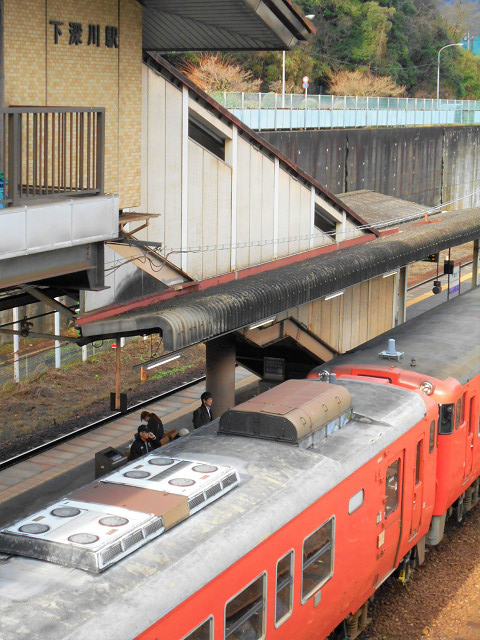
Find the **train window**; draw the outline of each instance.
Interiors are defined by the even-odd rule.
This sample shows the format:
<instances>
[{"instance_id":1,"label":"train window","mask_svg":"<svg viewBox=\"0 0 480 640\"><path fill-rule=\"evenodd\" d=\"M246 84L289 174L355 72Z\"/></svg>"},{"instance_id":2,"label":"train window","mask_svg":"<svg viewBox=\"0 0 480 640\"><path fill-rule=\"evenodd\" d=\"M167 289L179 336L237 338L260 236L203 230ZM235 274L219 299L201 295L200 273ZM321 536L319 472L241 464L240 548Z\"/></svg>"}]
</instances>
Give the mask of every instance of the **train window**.
<instances>
[{"instance_id":1,"label":"train window","mask_svg":"<svg viewBox=\"0 0 480 640\"><path fill-rule=\"evenodd\" d=\"M420 481L421 477L420 471L421 469L422 457L422 447L423 441L419 441L417 444L416 457L415 478L415 482L416 486Z\"/></svg>"},{"instance_id":2,"label":"train window","mask_svg":"<svg viewBox=\"0 0 480 640\"><path fill-rule=\"evenodd\" d=\"M453 433L454 404L445 404L440 406L440 415L439 430L439 434L444 435Z\"/></svg>"},{"instance_id":3,"label":"train window","mask_svg":"<svg viewBox=\"0 0 480 640\"><path fill-rule=\"evenodd\" d=\"M455 429L458 429L460 425L463 420L463 415L462 417L463 411L463 405L461 399L458 399L456 404L455 423Z\"/></svg>"},{"instance_id":4,"label":"train window","mask_svg":"<svg viewBox=\"0 0 480 640\"><path fill-rule=\"evenodd\" d=\"M432 453L434 449L435 443L435 421L432 421L430 425L429 449L429 453Z\"/></svg>"},{"instance_id":5,"label":"train window","mask_svg":"<svg viewBox=\"0 0 480 640\"><path fill-rule=\"evenodd\" d=\"M363 505L364 497L364 491L362 488L361 490L351 497L349 501L349 506L348 511L350 515L352 514L359 508Z\"/></svg>"},{"instance_id":6,"label":"train window","mask_svg":"<svg viewBox=\"0 0 480 640\"><path fill-rule=\"evenodd\" d=\"M285 620L289 618L292 612L293 602L293 574L294 552L292 550L277 562L277 568L276 596L275 613L275 627L278 628Z\"/></svg>"},{"instance_id":7,"label":"train window","mask_svg":"<svg viewBox=\"0 0 480 640\"><path fill-rule=\"evenodd\" d=\"M213 618L209 618L200 625L195 629L185 636L182 640L213 640Z\"/></svg>"},{"instance_id":8,"label":"train window","mask_svg":"<svg viewBox=\"0 0 480 640\"><path fill-rule=\"evenodd\" d=\"M239 640L245 638L249 640L258 640L264 637L265 631L265 602L266 574L263 574L249 585L241 592L227 603L225 611L225 638L232 640Z\"/></svg>"},{"instance_id":9,"label":"train window","mask_svg":"<svg viewBox=\"0 0 480 640\"><path fill-rule=\"evenodd\" d=\"M334 518L332 518L304 540L303 548L302 598L302 604L333 576L334 548Z\"/></svg>"},{"instance_id":10,"label":"train window","mask_svg":"<svg viewBox=\"0 0 480 640\"><path fill-rule=\"evenodd\" d=\"M399 476L399 459L398 459L388 467L386 478L386 490L385 494L386 498L385 503L385 519L394 511L395 511L398 505L399 483L398 484Z\"/></svg>"}]
</instances>

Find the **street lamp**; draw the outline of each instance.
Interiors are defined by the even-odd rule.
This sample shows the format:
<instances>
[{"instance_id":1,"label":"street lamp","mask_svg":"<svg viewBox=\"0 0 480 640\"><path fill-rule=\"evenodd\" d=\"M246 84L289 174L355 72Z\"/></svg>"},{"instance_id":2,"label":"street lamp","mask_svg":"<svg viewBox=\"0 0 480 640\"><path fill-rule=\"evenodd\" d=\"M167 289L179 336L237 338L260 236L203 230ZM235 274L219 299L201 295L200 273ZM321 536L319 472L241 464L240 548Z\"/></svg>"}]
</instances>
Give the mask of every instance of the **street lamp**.
<instances>
[{"instance_id":1,"label":"street lamp","mask_svg":"<svg viewBox=\"0 0 480 640\"><path fill-rule=\"evenodd\" d=\"M446 45L439 50L438 52L437 73L437 101L439 100L440 82L440 52L449 47L455 46L459 46L463 47L463 43L459 42L461 43L454 43Z\"/></svg>"},{"instance_id":2,"label":"street lamp","mask_svg":"<svg viewBox=\"0 0 480 640\"><path fill-rule=\"evenodd\" d=\"M285 106L285 54L285 50L283 50L282 69L282 108L286 107ZM311 20L316 17L315 16L314 14L310 14L305 16L307 19Z\"/></svg>"}]
</instances>

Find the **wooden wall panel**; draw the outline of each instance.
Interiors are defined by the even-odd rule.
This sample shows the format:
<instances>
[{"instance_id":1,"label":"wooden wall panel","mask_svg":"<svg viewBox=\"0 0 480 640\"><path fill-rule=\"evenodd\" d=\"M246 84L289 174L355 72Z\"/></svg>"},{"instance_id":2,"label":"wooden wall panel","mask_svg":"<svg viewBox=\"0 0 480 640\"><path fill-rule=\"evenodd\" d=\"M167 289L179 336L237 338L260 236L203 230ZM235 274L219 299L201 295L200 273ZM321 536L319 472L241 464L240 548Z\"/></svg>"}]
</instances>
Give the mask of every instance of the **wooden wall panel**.
<instances>
[{"instance_id":1,"label":"wooden wall panel","mask_svg":"<svg viewBox=\"0 0 480 640\"><path fill-rule=\"evenodd\" d=\"M261 194L261 202L260 204L262 213L261 224L261 236L264 243L262 247L261 261L266 262L274 259L273 244L274 214L274 163L262 153L262 170L263 180Z\"/></svg>"},{"instance_id":2,"label":"wooden wall panel","mask_svg":"<svg viewBox=\"0 0 480 640\"><path fill-rule=\"evenodd\" d=\"M261 206L262 199L263 171L262 154L251 146L250 151L250 202L249 206L250 226L250 233L249 240L251 244L249 254L249 265L255 265L261 263L262 250L260 245L261 241L262 224L263 212Z\"/></svg>"},{"instance_id":3,"label":"wooden wall panel","mask_svg":"<svg viewBox=\"0 0 480 640\"><path fill-rule=\"evenodd\" d=\"M298 238L300 234L302 213L301 210L301 192L302 188L299 182L290 178L290 191L288 219L289 219L288 232L288 237L292 239L288 244L288 254L295 254L299 252L300 248L300 241L292 238Z\"/></svg>"},{"instance_id":4,"label":"wooden wall panel","mask_svg":"<svg viewBox=\"0 0 480 640\"><path fill-rule=\"evenodd\" d=\"M203 159L204 151L200 146L189 140L188 154L189 158L188 168L189 182L188 205L188 220L187 241L189 247L200 247L202 243L203 231ZM203 253L190 252L188 255L187 271L193 278L198 279L202 278L203 268Z\"/></svg>"},{"instance_id":5,"label":"wooden wall panel","mask_svg":"<svg viewBox=\"0 0 480 640\"><path fill-rule=\"evenodd\" d=\"M228 248L231 244L231 240L232 192L232 171L231 167L218 160L218 181L217 185L218 193L218 207L217 240L217 246L226 245ZM231 264L231 249L219 249L217 252L217 272L220 274L229 273Z\"/></svg>"},{"instance_id":6,"label":"wooden wall panel","mask_svg":"<svg viewBox=\"0 0 480 640\"><path fill-rule=\"evenodd\" d=\"M166 135L164 152L166 160L165 205L165 245L166 249L177 249L181 247L181 203L182 163L182 93L169 83L165 83L166 92L165 103L165 118L164 122L169 124L165 128ZM181 254L173 255L171 259L177 266L181 266ZM159 118L151 124L160 124ZM157 153L163 153L160 149Z\"/></svg>"},{"instance_id":7,"label":"wooden wall panel","mask_svg":"<svg viewBox=\"0 0 480 640\"><path fill-rule=\"evenodd\" d=\"M294 311L291 315L306 325L310 331L333 350L343 353L392 328L395 321L393 310L396 293L395 277L387 278L378 277L345 290L343 295L327 300L323 299L314 301L304 306L308 311L302 308Z\"/></svg>"},{"instance_id":8,"label":"wooden wall panel","mask_svg":"<svg viewBox=\"0 0 480 640\"><path fill-rule=\"evenodd\" d=\"M288 243L286 240L289 236L289 217L290 195L290 186L291 184L289 175L280 168L279 175L279 186L278 209L278 236L279 240L278 249L278 258L289 255L288 250Z\"/></svg>"},{"instance_id":9,"label":"wooden wall panel","mask_svg":"<svg viewBox=\"0 0 480 640\"><path fill-rule=\"evenodd\" d=\"M203 190L203 210L202 233L202 246L205 247L216 245L218 214L218 175L217 166L219 162L217 158L207 151L203 151L203 174L202 178ZM202 277L206 278L214 276L217 272L216 257L217 251L210 250L202 252L203 264Z\"/></svg>"},{"instance_id":10,"label":"wooden wall panel","mask_svg":"<svg viewBox=\"0 0 480 640\"><path fill-rule=\"evenodd\" d=\"M237 243L248 242L250 231L250 203L249 190L250 168L250 145L240 137L238 139L238 176L237 199ZM248 266L249 254L249 248L237 248L237 268L243 268Z\"/></svg>"}]
</instances>

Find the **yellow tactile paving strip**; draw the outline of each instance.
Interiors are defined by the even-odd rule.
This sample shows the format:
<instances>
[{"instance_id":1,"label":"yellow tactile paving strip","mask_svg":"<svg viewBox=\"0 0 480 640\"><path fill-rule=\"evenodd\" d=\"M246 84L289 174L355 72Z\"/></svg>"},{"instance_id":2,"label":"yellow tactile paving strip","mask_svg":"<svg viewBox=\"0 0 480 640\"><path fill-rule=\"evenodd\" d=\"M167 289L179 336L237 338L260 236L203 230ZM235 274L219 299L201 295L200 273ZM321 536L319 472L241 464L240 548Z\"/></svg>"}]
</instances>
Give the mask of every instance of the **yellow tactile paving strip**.
<instances>
[{"instance_id":1,"label":"yellow tactile paving strip","mask_svg":"<svg viewBox=\"0 0 480 640\"><path fill-rule=\"evenodd\" d=\"M80 436L0 472L0 505L15 497L64 474L86 463L91 462L97 452L108 446L122 446L130 442L140 421L140 415L142 408L137 412L122 416L97 429ZM198 406L199 398L205 387L205 383L200 383L164 400L151 404L148 408L160 416L165 425L192 412ZM244 369L236 367L236 391L241 390L259 379L255 376L250 374Z\"/></svg>"}]
</instances>

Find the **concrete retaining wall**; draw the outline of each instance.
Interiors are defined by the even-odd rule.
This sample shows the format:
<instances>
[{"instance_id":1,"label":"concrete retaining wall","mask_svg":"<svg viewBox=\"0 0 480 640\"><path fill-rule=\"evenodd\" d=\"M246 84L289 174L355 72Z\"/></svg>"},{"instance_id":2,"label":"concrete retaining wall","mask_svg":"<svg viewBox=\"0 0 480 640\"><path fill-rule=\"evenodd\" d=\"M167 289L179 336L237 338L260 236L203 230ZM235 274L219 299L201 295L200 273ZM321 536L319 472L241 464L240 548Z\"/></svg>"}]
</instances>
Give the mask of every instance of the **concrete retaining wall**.
<instances>
[{"instance_id":1,"label":"concrete retaining wall","mask_svg":"<svg viewBox=\"0 0 480 640\"><path fill-rule=\"evenodd\" d=\"M289 131L264 133L264 137L305 171L334 193L367 189L429 206L435 206L465 196L462 200L457 200L450 208L457 209L480 206L480 126L459 126L455 127L420 127L388 129Z\"/></svg>"}]
</instances>

